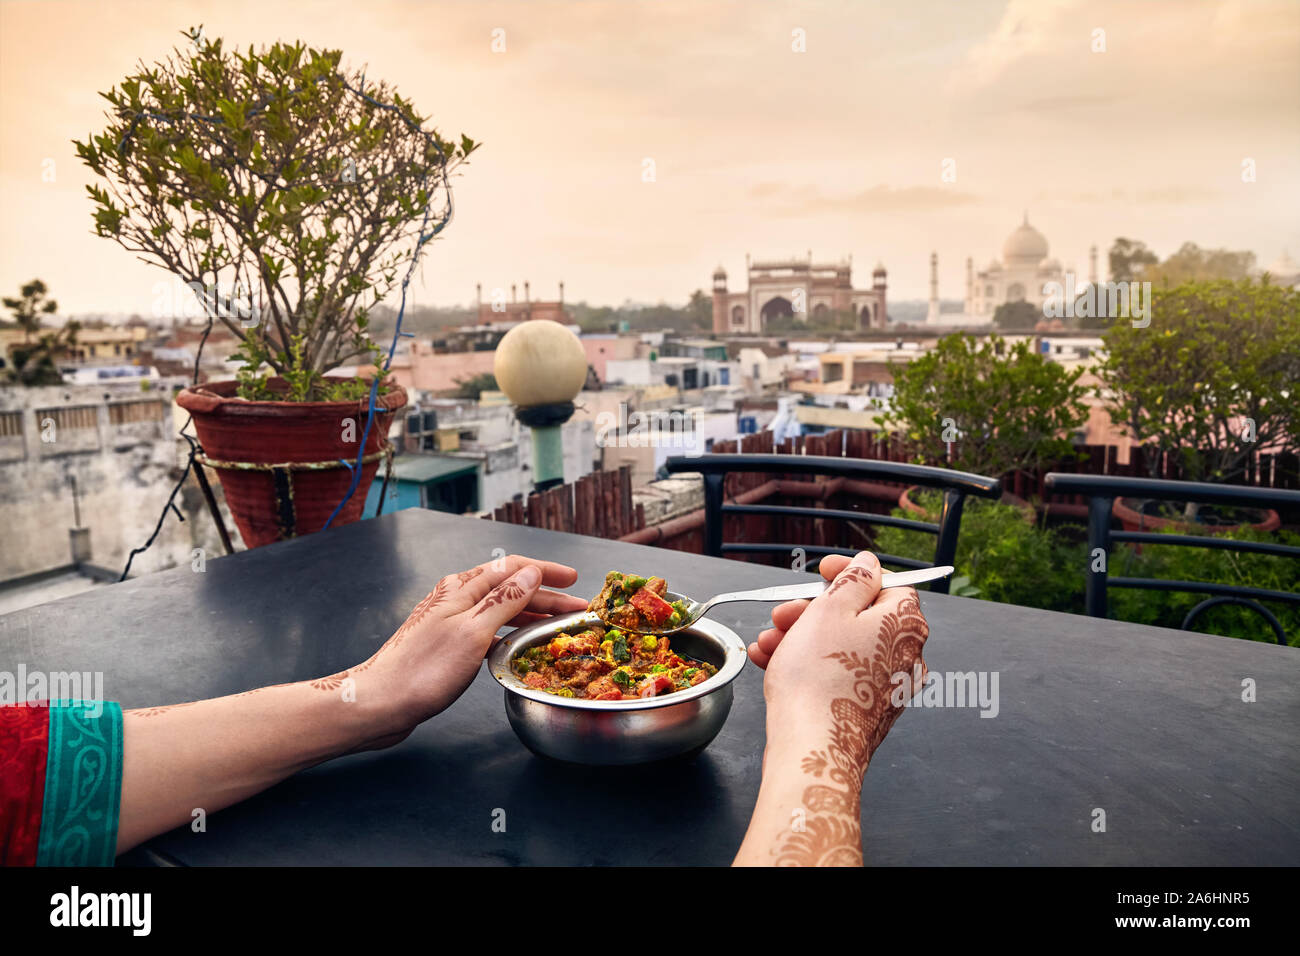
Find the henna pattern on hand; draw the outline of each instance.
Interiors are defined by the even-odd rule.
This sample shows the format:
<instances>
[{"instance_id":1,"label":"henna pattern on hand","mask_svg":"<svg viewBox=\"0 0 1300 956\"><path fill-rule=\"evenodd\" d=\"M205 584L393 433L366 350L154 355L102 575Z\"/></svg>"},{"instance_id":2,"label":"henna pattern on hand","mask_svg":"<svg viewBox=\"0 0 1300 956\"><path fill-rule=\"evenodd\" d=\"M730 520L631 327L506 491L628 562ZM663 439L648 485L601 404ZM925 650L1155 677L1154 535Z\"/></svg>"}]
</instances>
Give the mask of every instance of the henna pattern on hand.
<instances>
[{"instance_id":1,"label":"henna pattern on hand","mask_svg":"<svg viewBox=\"0 0 1300 956\"><path fill-rule=\"evenodd\" d=\"M869 585L873 579L872 573L869 569L858 566L850 566L840 573L832 583L826 594L831 596L851 582L859 582L865 585Z\"/></svg>"},{"instance_id":2,"label":"henna pattern on hand","mask_svg":"<svg viewBox=\"0 0 1300 956\"><path fill-rule=\"evenodd\" d=\"M255 688L232 695L230 696L237 698L244 697L261 692L265 690L291 686L293 682L269 685L263 687Z\"/></svg>"},{"instance_id":3,"label":"henna pattern on hand","mask_svg":"<svg viewBox=\"0 0 1300 956\"><path fill-rule=\"evenodd\" d=\"M827 749L814 751L803 759L801 769L806 774L828 782L808 785L801 796L806 814L803 831L791 834L776 852L776 865L795 866L860 865L862 861L860 807L861 782L873 753L904 709L892 704L893 674L904 673L911 677L929 631L915 593L900 602L897 611L886 614L880 623L877 644L867 658L856 652L836 652L826 656L854 674L854 698L835 698L831 704L832 729Z\"/></svg>"},{"instance_id":4,"label":"henna pattern on hand","mask_svg":"<svg viewBox=\"0 0 1300 956\"><path fill-rule=\"evenodd\" d=\"M398 646L407 634L422 623L427 616L439 605L445 602L451 596L454 580L459 590L486 571L481 565L466 571L442 578L433 591L420 601L397 630L378 650L370 659L353 668L353 673L362 673L371 667L379 655Z\"/></svg>"},{"instance_id":5,"label":"henna pattern on hand","mask_svg":"<svg viewBox=\"0 0 1300 956\"><path fill-rule=\"evenodd\" d=\"M491 608L508 600L512 601L524 597L527 592L523 587L513 580L508 580L497 586L484 600L479 608L472 617L477 617Z\"/></svg>"},{"instance_id":6,"label":"henna pattern on hand","mask_svg":"<svg viewBox=\"0 0 1300 956\"><path fill-rule=\"evenodd\" d=\"M379 649L373 657L355 668L355 673L361 673L370 667L378 655L400 644L407 633L415 628L440 604L446 601L452 590L452 577L448 576L440 580L437 586L418 603L398 629ZM478 575L469 572L462 572L455 577L461 586Z\"/></svg>"},{"instance_id":7,"label":"henna pattern on hand","mask_svg":"<svg viewBox=\"0 0 1300 956\"><path fill-rule=\"evenodd\" d=\"M485 572L486 568L482 566L477 566L466 571L444 577L438 583L434 590L418 603L398 629L376 652L371 658L351 670L355 674L363 673L374 664L379 655L394 648L400 644L408 633L420 625L435 608L446 601L452 594L454 580L457 591Z\"/></svg>"},{"instance_id":8,"label":"henna pattern on hand","mask_svg":"<svg viewBox=\"0 0 1300 956\"><path fill-rule=\"evenodd\" d=\"M474 579L484 573L486 569L482 566L478 566L467 571L458 573L457 577L462 587L466 585Z\"/></svg>"},{"instance_id":9,"label":"henna pattern on hand","mask_svg":"<svg viewBox=\"0 0 1300 956\"><path fill-rule=\"evenodd\" d=\"M163 705L125 711L123 716L153 717L161 715L175 709L191 706L198 701L191 701L170 705Z\"/></svg>"},{"instance_id":10,"label":"henna pattern on hand","mask_svg":"<svg viewBox=\"0 0 1300 956\"><path fill-rule=\"evenodd\" d=\"M328 691L333 691L342 686L343 682L349 675L349 671L345 671L326 677L311 681L311 686L319 690Z\"/></svg>"}]
</instances>

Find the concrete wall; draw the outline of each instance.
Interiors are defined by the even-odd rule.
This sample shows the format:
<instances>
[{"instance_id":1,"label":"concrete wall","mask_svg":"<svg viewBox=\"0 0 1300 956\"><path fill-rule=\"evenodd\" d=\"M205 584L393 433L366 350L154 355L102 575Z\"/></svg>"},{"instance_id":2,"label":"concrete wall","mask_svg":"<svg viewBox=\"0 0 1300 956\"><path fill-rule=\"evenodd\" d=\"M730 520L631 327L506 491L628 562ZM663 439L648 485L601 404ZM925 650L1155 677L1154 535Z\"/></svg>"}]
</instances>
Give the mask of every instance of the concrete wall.
<instances>
[{"instance_id":1,"label":"concrete wall","mask_svg":"<svg viewBox=\"0 0 1300 956\"><path fill-rule=\"evenodd\" d=\"M68 533L75 523L71 477L76 479L81 525L90 529L91 564L120 570L129 551L145 542L157 522L186 457L178 447L170 386L144 393L134 384L126 386L55 386L36 388L0 387L0 410L6 434L17 424L20 436L7 435L0 445L0 581L72 564ZM132 576L189 563L191 547L203 547L210 558L223 554L214 525L192 476L175 502L187 519L183 524L170 514L155 545L133 561ZM227 514L227 523L238 546L238 536ZM157 401L155 408L134 404Z\"/></svg>"},{"instance_id":2,"label":"concrete wall","mask_svg":"<svg viewBox=\"0 0 1300 956\"><path fill-rule=\"evenodd\" d=\"M429 346L413 342L406 364L394 363L392 370L397 382L407 388L416 388L431 391L442 391L457 388L456 379L469 379L477 375L493 373L495 352L434 353Z\"/></svg>"}]
</instances>

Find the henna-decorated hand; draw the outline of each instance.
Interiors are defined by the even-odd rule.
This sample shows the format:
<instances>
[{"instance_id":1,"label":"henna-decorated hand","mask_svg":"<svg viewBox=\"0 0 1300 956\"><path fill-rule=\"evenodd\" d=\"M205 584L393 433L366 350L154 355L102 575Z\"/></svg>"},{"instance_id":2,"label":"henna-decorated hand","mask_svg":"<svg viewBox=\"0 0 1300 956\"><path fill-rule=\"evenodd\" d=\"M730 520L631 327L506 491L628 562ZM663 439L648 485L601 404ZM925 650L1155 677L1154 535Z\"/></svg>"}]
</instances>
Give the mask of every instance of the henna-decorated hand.
<instances>
[{"instance_id":1,"label":"henna-decorated hand","mask_svg":"<svg viewBox=\"0 0 1300 956\"><path fill-rule=\"evenodd\" d=\"M548 561L511 555L441 579L434 590L419 603L392 637L367 661L337 677L351 676L356 680L358 697L377 693L393 707L394 740L402 738L419 723L447 708L473 681L501 626L521 626L548 616L586 609L586 600L540 586L565 587L577 581L574 568Z\"/></svg>"},{"instance_id":2,"label":"henna-decorated hand","mask_svg":"<svg viewBox=\"0 0 1300 956\"><path fill-rule=\"evenodd\" d=\"M926 672L921 652L929 632L914 588L880 589L881 566L873 554L862 552L851 560L829 557L819 566L832 585L813 602L792 602L774 609L773 628L763 632L749 650L752 661L766 670L767 742L759 801L736 863L763 865L861 865L860 791L867 764L903 708L895 703L913 694L915 666Z\"/></svg>"},{"instance_id":3,"label":"henna-decorated hand","mask_svg":"<svg viewBox=\"0 0 1300 956\"><path fill-rule=\"evenodd\" d=\"M845 719L862 734L866 748L861 768L903 710L892 705L891 696L899 685L896 674L912 675L919 660L923 676L926 670L920 653L929 632L914 588L880 589L881 564L871 552L861 552L851 560L837 555L822 559L819 569L832 585L814 601L790 602L773 610L774 627L763 632L748 650L753 662L766 669L765 690L769 711L806 723L810 718L841 728Z\"/></svg>"}]
</instances>

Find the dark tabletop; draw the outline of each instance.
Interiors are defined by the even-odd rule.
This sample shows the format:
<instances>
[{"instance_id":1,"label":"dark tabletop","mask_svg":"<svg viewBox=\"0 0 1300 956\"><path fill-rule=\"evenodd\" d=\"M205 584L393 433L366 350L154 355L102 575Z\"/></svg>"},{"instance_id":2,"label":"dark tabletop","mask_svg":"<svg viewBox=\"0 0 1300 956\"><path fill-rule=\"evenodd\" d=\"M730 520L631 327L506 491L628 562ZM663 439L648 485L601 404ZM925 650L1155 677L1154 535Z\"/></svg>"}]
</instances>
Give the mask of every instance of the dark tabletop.
<instances>
[{"instance_id":1,"label":"dark tabletop","mask_svg":"<svg viewBox=\"0 0 1300 956\"><path fill-rule=\"evenodd\" d=\"M1295 864L1300 862L1300 654L1293 648L1079 617L948 596L921 595L931 632L925 655L932 672L998 672L998 716L982 719L977 708L915 708L904 714L874 758L862 793L866 859L875 864ZM764 740L762 674L750 665L735 683L735 704L721 735L694 761L642 768L585 769L553 764L526 751L506 723L501 689L484 670L461 699L394 749L343 758L312 769L208 820L206 833L177 830L149 844L162 857L193 865L540 864L727 864L740 844L756 795ZM130 707L187 701L338 672L370 655L442 575L492 559L496 548L564 562L579 569L578 595L594 594L610 567L656 571L695 596L799 580L789 571L420 510L410 510L207 563L204 574L178 568L0 617L0 670L103 671L105 696ZM771 605L741 604L721 607L719 618L749 641L766 622ZM590 821L613 818L626 829L611 840ZM1241 700L1246 678L1255 681L1257 702ZM1093 832L1097 808L1105 811L1105 832ZM498 810L505 810L506 832L493 832Z\"/></svg>"}]
</instances>

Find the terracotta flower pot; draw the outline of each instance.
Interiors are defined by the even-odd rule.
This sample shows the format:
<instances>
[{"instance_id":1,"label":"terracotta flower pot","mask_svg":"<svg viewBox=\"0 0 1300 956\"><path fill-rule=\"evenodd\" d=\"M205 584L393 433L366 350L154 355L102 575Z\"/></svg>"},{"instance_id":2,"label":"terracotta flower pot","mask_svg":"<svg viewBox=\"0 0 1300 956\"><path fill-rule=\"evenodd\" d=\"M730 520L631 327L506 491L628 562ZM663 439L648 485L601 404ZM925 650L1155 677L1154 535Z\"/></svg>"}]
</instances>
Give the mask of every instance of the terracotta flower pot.
<instances>
[{"instance_id":1,"label":"terracotta flower pot","mask_svg":"<svg viewBox=\"0 0 1300 956\"><path fill-rule=\"evenodd\" d=\"M249 401L235 397L237 382L227 381L186 388L177 395L177 404L192 415L200 445L220 477L225 498L246 545L251 548L320 530L350 487L352 473L338 462L343 458L355 464L366 420L367 400L331 402ZM367 438L360 482L348 503L334 519L332 526L359 520L370 484L377 471L393 417L408 402L405 390L398 385L377 399L376 412ZM282 379L272 379L270 388L288 391ZM310 467L271 469L263 466L284 464Z\"/></svg>"},{"instance_id":2,"label":"terracotta flower pot","mask_svg":"<svg viewBox=\"0 0 1300 956\"><path fill-rule=\"evenodd\" d=\"M1267 509L1249 509L1264 514L1264 520L1250 524L1226 525L1211 525L1188 522L1152 515L1145 515L1127 505L1123 498L1115 498L1112 508L1112 514L1120 520L1125 531L1158 531L1167 529L1180 533L1216 534L1234 531L1247 527L1263 532L1271 532L1281 526L1281 518L1275 510Z\"/></svg>"}]
</instances>

